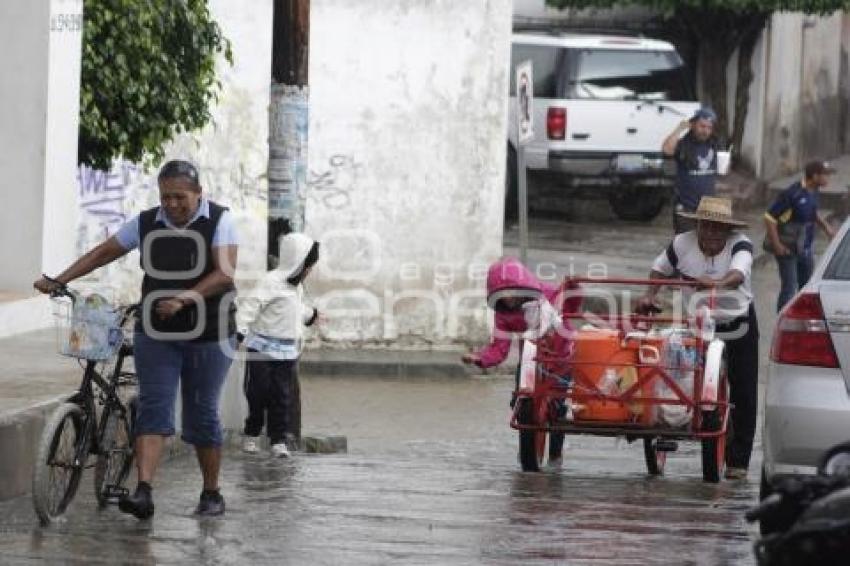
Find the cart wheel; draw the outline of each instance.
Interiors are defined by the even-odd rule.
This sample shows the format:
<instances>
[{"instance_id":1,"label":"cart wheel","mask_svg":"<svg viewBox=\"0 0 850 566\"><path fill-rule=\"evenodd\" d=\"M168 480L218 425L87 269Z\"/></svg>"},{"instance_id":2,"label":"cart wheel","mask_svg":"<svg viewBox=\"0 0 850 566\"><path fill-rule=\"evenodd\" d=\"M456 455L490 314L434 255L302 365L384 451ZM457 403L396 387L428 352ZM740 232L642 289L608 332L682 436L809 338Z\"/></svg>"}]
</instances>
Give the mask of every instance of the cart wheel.
<instances>
[{"instance_id":1,"label":"cart wheel","mask_svg":"<svg viewBox=\"0 0 850 566\"><path fill-rule=\"evenodd\" d=\"M663 475L667 457L667 452L657 450L657 438L643 438L644 449L644 453L647 470L650 475Z\"/></svg>"},{"instance_id":2,"label":"cart wheel","mask_svg":"<svg viewBox=\"0 0 850 566\"><path fill-rule=\"evenodd\" d=\"M519 430L519 460L523 471L539 472L541 469L545 452L547 432L543 431L527 430ZM520 404L517 414L517 422L522 425L532 425L539 424L534 411L534 400L529 397L524 397L517 400Z\"/></svg>"},{"instance_id":3,"label":"cart wheel","mask_svg":"<svg viewBox=\"0 0 850 566\"><path fill-rule=\"evenodd\" d=\"M717 437L706 438L702 440L702 463L703 481L711 483L718 483L725 467L725 461L726 441L725 434ZM722 422L719 409L711 411L704 411L702 416L703 430L707 432L712 432L720 430Z\"/></svg>"},{"instance_id":4,"label":"cart wheel","mask_svg":"<svg viewBox=\"0 0 850 566\"><path fill-rule=\"evenodd\" d=\"M724 471L726 458L726 434L720 436L702 439L702 463L703 481L711 483L718 483ZM727 410L722 413L720 407L716 409L702 412L702 429L707 432L715 432L722 429ZM728 384L724 368L718 388L718 400L725 403L728 398Z\"/></svg>"}]
</instances>

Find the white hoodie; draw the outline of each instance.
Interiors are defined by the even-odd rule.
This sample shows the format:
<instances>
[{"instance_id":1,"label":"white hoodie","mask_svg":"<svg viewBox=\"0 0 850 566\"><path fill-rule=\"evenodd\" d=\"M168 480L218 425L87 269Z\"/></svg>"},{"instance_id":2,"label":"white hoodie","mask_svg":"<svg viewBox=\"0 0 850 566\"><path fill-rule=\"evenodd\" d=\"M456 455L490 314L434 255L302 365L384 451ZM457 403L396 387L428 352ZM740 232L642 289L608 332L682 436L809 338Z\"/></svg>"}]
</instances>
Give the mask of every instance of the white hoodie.
<instances>
[{"instance_id":1,"label":"white hoodie","mask_svg":"<svg viewBox=\"0 0 850 566\"><path fill-rule=\"evenodd\" d=\"M244 296L240 295L237 300L237 327L246 337L246 344L252 348L258 339L272 339L272 341L292 341L295 348L295 357L301 352L304 326L312 323L317 315L316 309L306 304L303 297L304 293L302 284L294 286L286 280L300 271L315 241L301 233L290 233L280 239L280 262L277 268L266 273L257 286Z\"/></svg>"}]
</instances>

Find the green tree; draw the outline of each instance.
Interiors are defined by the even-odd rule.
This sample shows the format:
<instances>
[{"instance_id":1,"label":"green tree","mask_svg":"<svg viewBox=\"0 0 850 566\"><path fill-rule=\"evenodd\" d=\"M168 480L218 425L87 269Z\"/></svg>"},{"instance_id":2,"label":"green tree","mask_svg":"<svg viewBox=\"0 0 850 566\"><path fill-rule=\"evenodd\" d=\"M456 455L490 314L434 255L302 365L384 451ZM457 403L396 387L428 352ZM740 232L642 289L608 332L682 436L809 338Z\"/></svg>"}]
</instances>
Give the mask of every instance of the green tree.
<instances>
[{"instance_id":1,"label":"green tree","mask_svg":"<svg viewBox=\"0 0 850 566\"><path fill-rule=\"evenodd\" d=\"M757 42L771 15L778 11L794 11L814 15L827 15L850 6L850 0L546 0L547 4L561 8L608 8L630 4L645 6L658 14L670 35L695 47L697 70L702 86L704 101L716 109L718 116L718 134L735 145L735 151L739 154L749 102L749 88L753 79L751 60ZM731 59L738 48L740 54L737 71L738 79L736 84L734 122L730 128L726 95L728 91L726 70Z\"/></svg>"},{"instance_id":2,"label":"green tree","mask_svg":"<svg viewBox=\"0 0 850 566\"><path fill-rule=\"evenodd\" d=\"M206 0L85 0L80 105L80 122L78 161L99 169L108 169L114 158L120 157L137 162L163 158L163 145L180 132L202 128L210 119L209 105L222 89L215 72L217 56L221 54L232 64L230 44L210 15Z\"/></svg>"}]
</instances>

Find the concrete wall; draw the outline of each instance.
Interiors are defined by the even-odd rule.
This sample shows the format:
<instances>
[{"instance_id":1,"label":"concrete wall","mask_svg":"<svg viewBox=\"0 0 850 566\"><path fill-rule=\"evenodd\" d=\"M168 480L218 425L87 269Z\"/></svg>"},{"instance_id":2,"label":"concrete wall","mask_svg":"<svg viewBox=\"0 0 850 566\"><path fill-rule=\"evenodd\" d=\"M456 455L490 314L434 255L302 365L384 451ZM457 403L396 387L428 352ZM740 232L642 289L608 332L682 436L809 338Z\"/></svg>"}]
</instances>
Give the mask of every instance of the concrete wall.
<instances>
[{"instance_id":1,"label":"concrete wall","mask_svg":"<svg viewBox=\"0 0 850 566\"><path fill-rule=\"evenodd\" d=\"M803 43L800 120L800 153L804 161L813 156L831 157L839 154L840 124L838 118L841 112L839 91L841 62L842 13L837 13L831 16L823 18L805 18L803 24Z\"/></svg>"},{"instance_id":2,"label":"concrete wall","mask_svg":"<svg viewBox=\"0 0 850 566\"><path fill-rule=\"evenodd\" d=\"M832 157L842 152L841 115L846 112L841 103L842 30L844 15L839 13L823 18L810 17L795 13L782 13L773 16L769 30L769 48L763 112L764 122L761 176L770 179L796 173L804 161L813 156ZM751 106L751 112L759 112L760 108Z\"/></svg>"},{"instance_id":3,"label":"concrete wall","mask_svg":"<svg viewBox=\"0 0 850 566\"><path fill-rule=\"evenodd\" d=\"M840 143L842 152L846 153L850 151L850 15L845 14L842 19L841 34L840 65L841 73L840 71L839 92L841 113L840 114Z\"/></svg>"},{"instance_id":4,"label":"concrete wall","mask_svg":"<svg viewBox=\"0 0 850 566\"><path fill-rule=\"evenodd\" d=\"M769 33L764 31L758 41L752 55L751 64L754 77L749 89L749 110L747 114L744 128L741 151L742 163L735 166L742 166L748 170L758 173L762 167L763 154L764 104L767 74L766 69L769 38ZM735 115L735 101L738 75L739 55L736 51L729 63L727 69L727 105L730 127L734 123Z\"/></svg>"},{"instance_id":5,"label":"concrete wall","mask_svg":"<svg viewBox=\"0 0 850 566\"><path fill-rule=\"evenodd\" d=\"M311 91L307 231L322 241L324 258L310 290L329 319L321 338L338 342L356 342L437 345L481 336L485 320L482 300L486 265L501 254L505 145L511 4L510 0L473 0L462 2L387 0L312 0L310 72Z\"/></svg>"},{"instance_id":6,"label":"concrete wall","mask_svg":"<svg viewBox=\"0 0 850 566\"><path fill-rule=\"evenodd\" d=\"M5 267L0 273L0 290L25 292L31 289L31 283L41 271L52 271L72 258L73 250L66 235L76 220L73 206L78 114L78 93L80 65L82 0L7 0L0 4L0 34L3 38L4 49L0 51L0 73L4 77L0 88L0 167L4 180L4 205L0 210L0 261Z\"/></svg>"}]
</instances>

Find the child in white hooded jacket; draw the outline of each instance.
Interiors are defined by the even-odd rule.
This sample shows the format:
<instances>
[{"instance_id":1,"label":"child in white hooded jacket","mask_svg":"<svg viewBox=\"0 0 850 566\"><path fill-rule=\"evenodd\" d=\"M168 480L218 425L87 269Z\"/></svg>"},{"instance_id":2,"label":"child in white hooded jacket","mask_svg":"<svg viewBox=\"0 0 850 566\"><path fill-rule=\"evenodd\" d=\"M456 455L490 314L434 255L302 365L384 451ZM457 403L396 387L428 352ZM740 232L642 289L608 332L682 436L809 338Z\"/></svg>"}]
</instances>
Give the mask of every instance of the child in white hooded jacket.
<instances>
[{"instance_id":1,"label":"child in white hooded jacket","mask_svg":"<svg viewBox=\"0 0 850 566\"><path fill-rule=\"evenodd\" d=\"M311 326L318 318L318 310L304 302L303 282L318 259L319 244L304 234L290 233L280 238L280 258L278 267L266 273L255 289L238 299L237 326L247 353L244 391L249 405L249 414L245 422L243 450L254 453L259 451L258 440L264 426L270 441L272 453L277 457L289 457L289 449L300 434L300 386L297 373L305 326Z\"/></svg>"}]
</instances>

